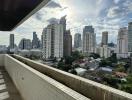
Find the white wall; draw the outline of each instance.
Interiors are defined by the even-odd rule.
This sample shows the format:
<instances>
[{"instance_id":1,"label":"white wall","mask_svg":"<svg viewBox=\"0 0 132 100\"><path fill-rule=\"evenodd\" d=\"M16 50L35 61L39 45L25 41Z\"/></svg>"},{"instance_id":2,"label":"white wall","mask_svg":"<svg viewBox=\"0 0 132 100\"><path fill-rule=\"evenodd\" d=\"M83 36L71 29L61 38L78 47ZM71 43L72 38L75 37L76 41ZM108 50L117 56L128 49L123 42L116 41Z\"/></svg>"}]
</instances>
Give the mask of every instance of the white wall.
<instances>
[{"instance_id":1,"label":"white wall","mask_svg":"<svg viewBox=\"0 0 132 100\"><path fill-rule=\"evenodd\" d=\"M1 69L4 65L4 54L0 54L0 67Z\"/></svg>"},{"instance_id":2,"label":"white wall","mask_svg":"<svg viewBox=\"0 0 132 100\"><path fill-rule=\"evenodd\" d=\"M89 99L78 93L67 87L56 81L37 71L26 65L11 57L7 55L5 57L5 67L13 81L18 89L20 93L24 99L25 100L89 100Z\"/></svg>"}]
</instances>

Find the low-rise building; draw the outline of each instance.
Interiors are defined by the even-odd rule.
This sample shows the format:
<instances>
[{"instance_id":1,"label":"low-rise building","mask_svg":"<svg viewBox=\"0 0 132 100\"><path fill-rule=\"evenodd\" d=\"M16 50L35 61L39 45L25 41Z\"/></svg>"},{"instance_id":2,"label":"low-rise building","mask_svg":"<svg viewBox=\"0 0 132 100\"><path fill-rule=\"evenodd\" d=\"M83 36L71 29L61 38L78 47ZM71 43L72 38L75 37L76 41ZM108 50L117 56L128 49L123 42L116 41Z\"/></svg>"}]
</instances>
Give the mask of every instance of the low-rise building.
<instances>
[{"instance_id":1,"label":"low-rise building","mask_svg":"<svg viewBox=\"0 0 132 100\"><path fill-rule=\"evenodd\" d=\"M102 73L111 74L113 70L112 68L108 67L102 67L98 68L98 71Z\"/></svg>"},{"instance_id":2,"label":"low-rise building","mask_svg":"<svg viewBox=\"0 0 132 100\"><path fill-rule=\"evenodd\" d=\"M104 46L100 47L100 56L106 58L110 57L111 55L111 49L106 45L102 45Z\"/></svg>"}]
</instances>

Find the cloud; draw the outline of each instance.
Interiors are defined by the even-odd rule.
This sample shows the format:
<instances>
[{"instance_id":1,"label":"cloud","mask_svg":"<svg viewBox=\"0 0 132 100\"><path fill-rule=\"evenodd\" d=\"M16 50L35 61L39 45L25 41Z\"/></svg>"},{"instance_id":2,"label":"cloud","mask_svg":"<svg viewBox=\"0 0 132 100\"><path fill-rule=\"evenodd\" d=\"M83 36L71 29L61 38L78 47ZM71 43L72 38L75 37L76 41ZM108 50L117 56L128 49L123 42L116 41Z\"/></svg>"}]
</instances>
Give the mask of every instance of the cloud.
<instances>
[{"instance_id":1,"label":"cloud","mask_svg":"<svg viewBox=\"0 0 132 100\"><path fill-rule=\"evenodd\" d=\"M46 7L51 8L62 8L62 6L58 3L54 2L56 1L52 1L48 3Z\"/></svg>"},{"instance_id":2,"label":"cloud","mask_svg":"<svg viewBox=\"0 0 132 100\"><path fill-rule=\"evenodd\" d=\"M111 7L108 11L107 16L109 18L113 18L117 17L122 16L126 13L124 13L125 11L125 9L122 9L118 6L113 6L115 7Z\"/></svg>"},{"instance_id":3,"label":"cloud","mask_svg":"<svg viewBox=\"0 0 132 100\"><path fill-rule=\"evenodd\" d=\"M44 14L40 12L38 12L35 14L35 18L40 21L42 21ZM46 14L46 13L45 12L45 14Z\"/></svg>"},{"instance_id":4,"label":"cloud","mask_svg":"<svg viewBox=\"0 0 132 100\"><path fill-rule=\"evenodd\" d=\"M67 9L69 8L67 7L65 7L59 10L63 11Z\"/></svg>"},{"instance_id":5,"label":"cloud","mask_svg":"<svg viewBox=\"0 0 132 100\"><path fill-rule=\"evenodd\" d=\"M51 19L47 20L50 24L57 23L59 22L59 19L53 18L49 18Z\"/></svg>"},{"instance_id":6,"label":"cloud","mask_svg":"<svg viewBox=\"0 0 132 100\"><path fill-rule=\"evenodd\" d=\"M37 12L37 13L32 16L39 21L40 21L44 23L51 18L55 17L53 18L60 18L58 17L63 10L67 9L67 7L56 8L58 7L54 8L44 7L42 9Z\"/></svg>"},{"instance_id":7,"label":"cloud","mask_svg":"<svg viewBox=\"0 0 132 100\"><path fill-rule=\"evenodd\" d=\"M132 17L132 4L131 0L84 0L84 2L81 1L83 0L53 0L55 1L51 1L46 7L44 7L20 26L15 30L11 33L15 33L16 39L16 43L19 43L20 39L24 37L31 39L32 39L32 32L35 31L37 32L39 39L42 32L43 28L47 26L50 23L54 22L58 22L60 17L67 15L67 28L70 29L71 29L71 34L73 35L77 32L78 32L82 33L83 27L86 25L93 25L93 26L95 29L95 33L97 33L97 43L99 39L102 32L103 31L109 31L110 34L112 34L114 38L110 35L110 40L116 41L116 36L118 29L121 25L124 26L124 25L127 26L128 21L130 21ZM0 35L3 37L0 37L0 44L9 44L9 36L7 36L8 34L1 32L0 31Z\"/></svg>"},{"instance_id":8,"label":"cloud","mask_svg":"<svg viewBox=\"0 0 132 100\"><path fill-rule=\"evenodd\" d=\"M35 17L36 19L41 21L42 19L42 14L38 12L39 13L36 13Z\"/></svg>"},{"instance_id":9,"label":"cloud","mask_svg":"<svg viewBox=\"0 0 132 100\"><path fill-rule=\"evenodd\" d=\"M102 0L98 0L97 3L98 5L102 3L104 1Z\"/></svg>"},{"instance_id":10,"label":"cloud","mask_svg":"<svg viewBox=\"0 0 132 100\"><path fill-rule=\"evenodd\" d=\"M114 3L117 4L121 1L119 0L114 0Z\"/></svg>"},{"instance_id":11,"label":"cloud","mask_svg":"<svg viewBox=\"0 0 132 100\"><path fill-rule=\"evenodd\" d=\"M124 8L127 9L128 12L131 12L132 10L132 4L131 0L126 0L123 4Z\"/></svg>"}]
</instances>

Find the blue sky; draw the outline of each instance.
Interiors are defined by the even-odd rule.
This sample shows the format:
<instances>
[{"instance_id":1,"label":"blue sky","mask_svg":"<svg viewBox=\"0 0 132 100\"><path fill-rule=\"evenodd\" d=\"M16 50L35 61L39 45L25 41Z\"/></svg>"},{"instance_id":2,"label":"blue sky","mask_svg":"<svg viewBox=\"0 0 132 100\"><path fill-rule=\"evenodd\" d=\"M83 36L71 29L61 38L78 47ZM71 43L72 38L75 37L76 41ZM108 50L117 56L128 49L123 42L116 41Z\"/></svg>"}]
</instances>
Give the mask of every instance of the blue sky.
<instances>
[{"instance_id":1,"label":"blue sky","mask_svg":"<svg viewBox=\"0 0 132 100\"><path fill-rule=\"evenodd\" d=\"M15 35L15 40L16 44L18 44L21 38L27 38L32 39L32 32L35 31L37 32L39 39L41 35L43 28L46 27L49 22L49 20L52 20L56 18L56 20L60 18L65 15L67 15L67 29L71 29L71 35L72 33L74 39L74 33L78 32L82 34L82 30L85 25L93 25L94 29L95 27L95 31L97 38L97 42L98 44L101 40L101 36L103 31L108 31L109 33L109 42L113 41L114 42L116 43L117 38L118 30L120 27L123 27L128 25L129 24L127 23L132 21L132 0L53 0L50 2L44 7L30 18L12 32L0 32L0 44L3 44L8 45L9 43L9 33L14 33Z\"/></svg>"}]
</instances>

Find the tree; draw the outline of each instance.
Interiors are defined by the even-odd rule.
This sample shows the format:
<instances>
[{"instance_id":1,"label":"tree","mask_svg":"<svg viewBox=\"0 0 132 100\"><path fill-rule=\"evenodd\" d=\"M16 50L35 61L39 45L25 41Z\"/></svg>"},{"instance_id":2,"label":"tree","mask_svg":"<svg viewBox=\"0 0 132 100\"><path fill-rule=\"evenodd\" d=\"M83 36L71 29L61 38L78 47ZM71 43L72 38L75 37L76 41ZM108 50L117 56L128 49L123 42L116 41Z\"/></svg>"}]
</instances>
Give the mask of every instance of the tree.
<instances>
[{"instance_id":1,"label":"tree","mask_svg":"<svg viewBox=\"0 0 132 100\"><path fill-rule=\"evenodd\" d=\"M72 69L71 72L72 74L77 75L77 73L75 69Z\"/></svg>"},{"instance_id":2,"label":"tree","mask_svg":"<svg viewBox=\"0 0 132 100\"><path fill-rule=\"evenodd\" d=\"M126 78L128 83L131 83L132 85L132 74L130 74L130 76L129 74L127 78Z\"/></svg>"},{"instance_id":3,"label":"tree","mask_svg":"<svg viewBox=\"0 0 132 100\"><path fill-rule=\"evenodd\" d=\"M76 65L73 65L74 70L75 68L79 68L81 66L78 64L74 64Z\"/></svg>"},{"instance_id":4,"label":"tree","mask_svg":"<svg viewBox=\"0 0 132 100\"><path fill-rule=\"evenodd\" d=\"M108 66L108 61L106 60L101 60L101 62L99 64L100 67L103 67Z\"/></svg>"},{"instance_id":5,"label":"tree","mask_svg":"<svg viewBox=\"0 0 132 100\"><path fill-rule=\"evenodd\" d=\"M125 84L121 86L121 90L123 90L124 91L132 94L132 84Z\"/></svg>"},{"instance_id":6,"label":"tree","mask_svg":"<svg viewBox=\"0 0 132 100\"><path fill-rule=\"evenodd\" d=\"M71 56L67 57L65 59L65 64L72 65L72 64L74 60L75 59Z\"/></svg>"},{"instance_id":7,"label":"tree","mask_svg":"<svg viewBox=\"0 0 132 100\"><path fill-rule=\"evenodd\" d=\"M55 56L52 61L54 62L52 63L57 62L57 58Z\"/></svg>"},{"instance_id":8,"label":"tree","mask_svg":"<svg viewBox=\"0 0 132 100\"><path fill-rule=\"evenodd\" d=\"M65 65L65 63L60 61L58 64L58 68L61 69L63 69Z\"/></svg>"},{"instance_id":9,"label":"tree","mask_svg":"<svg viewBox=\"0 0 132 100\"><path fill-rule=\"evenodd\" d=\"M62 70L67 72L72 68L71 65L68 65L63 62L59 62L58 64L58 68Z\"/></svg>"},{"instance_id":10,"label":"tree","mask_svg":"<svg viewBox=\"0 0 132 100\"><path fill-rule=\"evenodd\" d=\"M83 54L78 51L74 51L73 53L72 51L72 56L74 60L83 59L84 58Z\"/></svg>"},{"instance_id":11,"label":"tree","mask_svg":"<svg viewBox=\"0 0 132 100\"><path fill-rule=\"evenodd\" d=\"M121 90L125 91L132 94L132 74L128 75L126 79L127 81L122 83L121 86Z\"/></svg>"},{"instance_id":12,"label":"tree","mask_svg":"<svg viewBox=\"0 0 132 100\"><path fill-rule=\"evenodd\" d=\"M118 88L118 83L120 83L120 80L117 78L111 75L105 75L103 78L104 81L110 86L115 87L113 88Z\"/></svg>"},{"instance_id":13,"label":"tree","mask_svg":"<svg viewBox=\"0 0 132 100\"><path fill-rule=\"evenodd\" d=\"M100 58L100 55L95 53L91 53L89 57L93 57L95 59Z\"/></svg>"},{"instance_id":14,"label":"tree","mask_svg":"<svg viewBox=\"0 0 132 100\"><path fill-rule=\"evenodd\" d=\"M63 62L64 58L61 58L60 62Z\"/></svg>"},{"instance_id":15,"label":"tree","mask_svg":"<svg viewBox=\"0 0 132 100\"><path fill-rule=\"evenodd\" d=\"M125 72L125 68L122 64L118 64L116 69L114 70L120 72Z\"/></svg>"},{"instance_id":16,"label":"tree","mask_svg":"<svg viewBox=\"0 0 132 100\"><path fill-rule=\"evenodd\" d=\"M106 59L110 61L113 63L117 63L117 58L115 53L114 53L111 55L112 56Z\"/></svg>"},{"instance_id":17,"label":"tree","mask_svg":"<svg viewBox=\"0 0 132 100\"><path fill-rule=\"evenodd\" d=\"M127 62L124 67L125 69L125 71L127 71L129 67L129 64Z\"/></svg>"}]
</instances>

